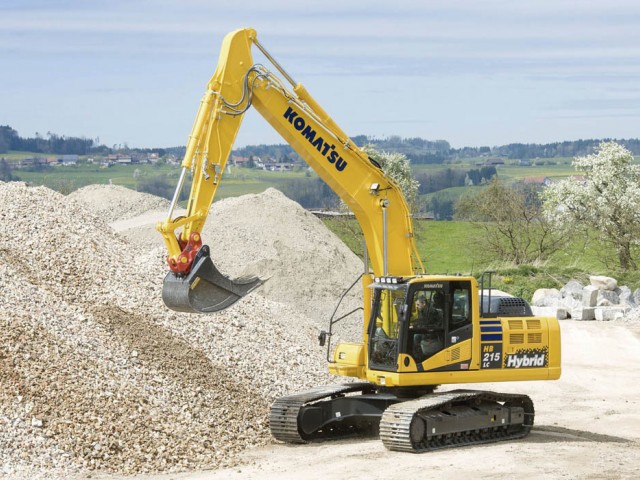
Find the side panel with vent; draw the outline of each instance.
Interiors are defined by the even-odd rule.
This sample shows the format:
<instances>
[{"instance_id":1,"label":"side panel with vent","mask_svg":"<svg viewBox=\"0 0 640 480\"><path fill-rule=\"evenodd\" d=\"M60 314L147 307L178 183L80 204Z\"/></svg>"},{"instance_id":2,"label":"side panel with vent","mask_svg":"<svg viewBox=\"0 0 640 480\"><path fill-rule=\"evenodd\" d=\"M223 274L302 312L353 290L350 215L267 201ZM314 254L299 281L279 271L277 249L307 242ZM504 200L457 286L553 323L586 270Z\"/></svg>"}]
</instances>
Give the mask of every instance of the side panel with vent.
<instances>
[{"instance_id":1,"label":"side panel with vent","mask_svg":"<svg viewBox=\"0 0 640 480\"><path fill-rule=\"evenodd\" d=\"M406 371L411 371L414 365L418 372L443 372L452 371L454 372L467 371L471 368L472 350L472 341L470 339L449 347L434 355L420 364L409 364ZM399 367L399 371L406 370Z\"/></svg>"},{"instance_id":2,"label":"side panel with vent","mask_svg":"<svg viewBox=\"0 0 640 480\"><path fill-rule=\"evenodd\" d=\"M549 348L548 329L543 327L543 323L541 319L537 318L524 318L512 319L502 319L502 323L504 327L504 337L503 353L501 361L501 368L509 369L532 368L547 368L549 365Z\"/></svg>"},{"instance_id":3,"label":"side panel with vent","mask_svg":"<svg viewBox=\"0 0 640 480\"><path fill-rule=\"evenodd\" d=\"M534 317L530 318L524 317L522 318L484 318L480 319L481 341L481 351L480 369L486 369L546 368L549 364L549 341L546 320Z\"/></svg>"}]
</instances>

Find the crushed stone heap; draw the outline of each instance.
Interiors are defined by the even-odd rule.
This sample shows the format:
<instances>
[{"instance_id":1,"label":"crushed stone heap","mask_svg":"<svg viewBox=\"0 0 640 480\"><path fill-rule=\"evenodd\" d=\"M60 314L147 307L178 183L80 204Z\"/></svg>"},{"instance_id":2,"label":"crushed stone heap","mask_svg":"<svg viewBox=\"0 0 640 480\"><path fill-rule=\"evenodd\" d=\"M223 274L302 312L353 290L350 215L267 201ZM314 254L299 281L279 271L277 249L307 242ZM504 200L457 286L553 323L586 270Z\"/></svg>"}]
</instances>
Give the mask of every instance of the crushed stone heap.
<instances>
[{"instance_id":1,"label":"crushed stone heap","mask_svg":"<svg viewBox=\"0 0 640 480\"><path fill-rule=\"evenodd\" d=\"M68 198L87 205L90 210L103 218L106 222L112 222L116 220L122 220L131 218L148 211L157 209L168 210L170 202L164 198L142 192L138 192L122 186L112 185L90 185L79 189L69 194Z\"/></svg>"},{"instance_id":2,"label":"crushed stone heap","mask_svg":"<svg viewBox=\"0 0 640 480\"><path fill-rule=\"evenodd\" d=\"M245 274L255 275L269 279L258 292L265 297L300 308L308 316L317 320L317 326L326 327L338 299L363 271L363 262L316 217L276 189L270 188L263 193L225 199L214 203L210 213L210 220L204 225L203 238L212 248L212 257L221 270L233 277ZM362 289L358 282L339 311L347 312L362 305ZM357 321L359 334L361 325Z\"/></svg>"},{"instance_id":3,"label":"crushed stone heap","mask_svg":"<svg viewBox=\"0 0 640 480\"><path fill-rule=\"evenodd\" d=\"M252 294L226 311L211 315L187 315L166 310L160 296L165 269L163 248L148 250L114 233L102 215L96 215L78 201L43 187L31 188L19 183L0 183L0 395L0 472L14 478L61 478L90 469L122 473L173 471L234 465L245 448L270 442L267 420L269 404L278 396L334 381L326 372L325 351L317 347L317 329L298 309ZM289 236L313 236L313 232L298 233L292 225ZM335 260L327 257L325 266Z\"/></svg>"}]
</instances>

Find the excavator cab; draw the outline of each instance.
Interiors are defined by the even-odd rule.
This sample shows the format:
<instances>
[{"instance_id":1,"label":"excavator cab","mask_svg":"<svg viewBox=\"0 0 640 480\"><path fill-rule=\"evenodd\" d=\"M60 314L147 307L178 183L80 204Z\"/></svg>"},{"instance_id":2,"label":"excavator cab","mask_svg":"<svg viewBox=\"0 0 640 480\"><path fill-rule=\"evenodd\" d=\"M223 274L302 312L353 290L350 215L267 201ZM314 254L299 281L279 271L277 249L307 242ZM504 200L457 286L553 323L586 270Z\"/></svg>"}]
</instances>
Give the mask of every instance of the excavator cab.
<instances>
[{"instance_id":1,"label":"excavator cab","mask_svg":"<svg viewBox=\"0 0 640 480\"><path fill-rule=\"evenodd\" d=\"M441 277L431 277L407 282L401 278L397 278L397 283L378 282L373 284L373 302L369 327L369 341L368 345L369 359L368 370L392 372L415 372L461 370L460 362L470 362L471 342L473 331L471 312L471 281L457 277L449 279ZM396 277L385 277L394 280ZM455 349L458 353L452 354Z\"/></svg>"}]
</instances>

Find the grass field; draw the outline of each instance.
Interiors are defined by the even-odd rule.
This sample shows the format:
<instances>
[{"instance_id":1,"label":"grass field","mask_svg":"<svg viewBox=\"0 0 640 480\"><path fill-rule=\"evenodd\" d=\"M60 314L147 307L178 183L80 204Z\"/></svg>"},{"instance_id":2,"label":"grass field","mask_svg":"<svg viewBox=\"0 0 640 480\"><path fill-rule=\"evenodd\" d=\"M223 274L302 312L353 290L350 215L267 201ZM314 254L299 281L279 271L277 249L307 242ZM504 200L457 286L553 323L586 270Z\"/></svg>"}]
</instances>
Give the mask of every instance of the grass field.
<instances>
[{"instance_id":1,"label":"grass field","mask_svg":"<svg viewBox=\"0 0 640 480\"><path fill-rule=\"evenodd\" d=\"M175 165L151 165L147 164L135 165L117 165L105 168L97 164L81 163L75 166L55 166L43 171L28 171L20 169L14 169L13 173L23 181L38 185L44 185L63 193L67 193L90 184L113 184L135 189L139 178L165 175L170 181L178 179L180 167ZM224 174L226 180L221 184L217 197L218 199L252 193L259 193L270 187L277 188L289 180L305 176L306 168L296 172L269 172L255 169L233 168ZM576 174L568 159L554 159L558 165L550 165L523 167L512 165L499 166L497 169L499 177L505 180L520 180L527 177L548 177L552 179L559 179ZM476 167L476 159L465 159L465 161L441 165L421 164L412 166L415 172L436 171L451 168L465 170ZM469 188L467 187L458 187L436 192L439 199L456 199ZM13 163L23 158L36 155L28 152L11 152L1 155ZM432 194L424 199L429 200Z\"/></svg>"},{"instance_id":2,"label":"grass field","mask_svg":"<svg viewBox=\"0 0 640 480\"><path fill-rule=\"evenodd\" d=\"M18 151L10 151L1 154L0 157L6 159L8 162L13 163L26 158L35 157L40 157L44 155L38 153Z\"/></svg>"},{"instance_id":3,"label":"grass field","mask_svg":"<svg viewBox=\"0 0 640 480\"><path fill-rule=\"evenodd\" d=\"M66 194L90 184L110 184L124 186L135 190L138 179L160 175L165 175L171 183L177 183L180 172L180 167L172 165L116 165L106 168L93 164L80 164L75 166L59 166L51 167L44 171L30 171L15 169L12 174L19 176L20 180L37 185L43 185ZM218 192L217 199L242 195L250 193L259 193L270 187L277 187L292 178L300 178L304 176L305 172L272 172L249 169L238 169L232 168L230 172L225 173L225 181L221 184Z\"/></svg>"},{"instance_id":4,"label":"grass field","mask_svg":"<svg viewBox=\"0 0 640 480\"><path fill-rule=\"evenodd\" d=\"M498 176L504 179L509 179L520 180L529 177L547 177L553 180L559 180L574 175L578 174L573 166L565 164L560 164L556 165L532 166L511 166L507 165L498 167Z\"/></svg>"},{"instance_id":5,"label":"grass field","mask_svg":"<svg viewBox=\"0 0 640 480\"><path fill-rule=\"evenodd\" d=\"M612 257L604 255L602 246L595 241L595 235L577 235L569 240L566 246L546 261L531 265L523 265L517 266L501 260L491 260L480 248L482 229L470 222L454 221L416 221L415 226L416 244L427 273L440 274L472 274L477 277L484 272L490 270L495 272L493 286L529 300L537 288L560 288L573 278L587 285L589 275L602 275L613 276L618 280L620 285L627 285L633 290L640 287L640 272L628 272L624 273L616 271ZM355 220L335 219L326 219L325 224L337 235L358 255L362 257L363 240Z\"/></svg>"},{"instance_id":6,"label":"grass field","mask_svg":"<svg viewBox=\"0 0 640 480\"><path fill-rule=\"evenodd\" d=\"M113 184L135 189L137 183L134 173L138 170L140 175L156 175L163 174L177 179L180 171L175 167L163 165L162 166L142 165L131 166L127 165L117 165L107 168L103 168L95 164L81 164L74 166L60 166L50 167L44 171L38 171L14 170L13 173L23 181L45 186L66 193L91 184Z\"/></svg>"}]
</instances>

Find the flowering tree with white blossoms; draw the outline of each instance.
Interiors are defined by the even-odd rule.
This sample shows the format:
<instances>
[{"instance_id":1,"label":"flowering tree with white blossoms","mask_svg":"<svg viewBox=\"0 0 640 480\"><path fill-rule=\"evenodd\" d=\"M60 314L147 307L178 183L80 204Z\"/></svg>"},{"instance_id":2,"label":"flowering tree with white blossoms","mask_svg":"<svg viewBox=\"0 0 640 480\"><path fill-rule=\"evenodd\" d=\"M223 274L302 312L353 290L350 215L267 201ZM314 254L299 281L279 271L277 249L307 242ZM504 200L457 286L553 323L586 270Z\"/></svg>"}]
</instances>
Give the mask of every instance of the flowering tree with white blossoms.
<instances>
[{"instance_id":1,"label":"flowering tree with white blossoms","mask_svg":"<svg viewBox=\"0 0 640 480\"><path fill-rule=\"evenodd\" d=\"M378 151L373 145L366 145L360 148L368 156L380 165L385 175L392 179L400 189L407 203L411 213L415 213L417 209L417 205L419 182L414 179L409 160L404 154ZM341 200L339 205L339 209L345 212L349 210L346 204Z\"/></svg>"},{"instance_id":2,"label":"flowering tree with white blossoms","mask_svg":"<svg viewBox=\"0 0 640 480\"><path fill-rule=\"evenodd\" d=\"M576 170L584 173L584 182L571 179L564 180L550 186L543 192L544 207L545 213L560 227L585 228L598 233L601 241L612 246L616 252L620 268L624 271L638 268L632 256L632 247L638 245L640 238L640 166L632 164L634 155L616 142L606 142L600 144L595 154L574 158L572 163Z\"/></svg>"},{"instance_id":3,"label":"flowering tree with white blossoms","mask_svg":"<svg viewBox=\"0 0 640 480\"><path fill-rule=\"evenodd\" d=\"M417 204L419 182L413 178L410 162L404 154L387 152L380 152L370 145L365 145L362 149L368 156L380 164L384 173L396 183L402 192L409 207L411 212L416 212Z\"/></svg>"},{"instance_id":4,"label":"flowering tree with white blossoms","mask_svg":"<svg viewBox=\"0 0 640 480\"><path fill-rule=\"evenodd\" d=\"M397 153L381 152L371 145L366 145L361 148L368 156L379 164L385 174L395 182L400 189L408 205L410 212L415 213L417 209L417 203L419 182L414 179L411 169L410 162L404 154ZM350 222L345 219L343 222L343 228L350 232L352 240L349 242L353 245L362 245L364 241L362 230L357 222ZM341 212L348 212L349 208L341 199L338 207Z\"/></svg>"}]
</instances>

